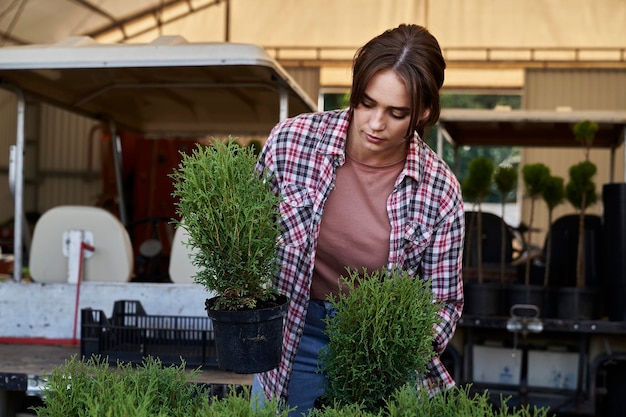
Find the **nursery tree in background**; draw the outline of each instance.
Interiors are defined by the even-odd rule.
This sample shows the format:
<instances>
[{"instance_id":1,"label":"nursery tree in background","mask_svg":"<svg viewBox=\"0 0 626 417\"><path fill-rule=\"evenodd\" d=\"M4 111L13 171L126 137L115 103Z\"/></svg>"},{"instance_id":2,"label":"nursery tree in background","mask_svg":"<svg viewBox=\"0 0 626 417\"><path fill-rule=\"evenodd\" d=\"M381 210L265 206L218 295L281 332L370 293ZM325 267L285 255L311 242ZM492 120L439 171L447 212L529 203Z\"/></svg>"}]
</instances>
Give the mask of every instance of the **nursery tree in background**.
<instances>
[{"instance_id":1,"label":"nursery tree in background","mask_svg":"<svg viewBox=\"0 0 626 417\"><path fill-rule=\"evenodd\" d=\"M576 141L580 142L583 148L585 160L571 167L569 171L570 180L566 187L566 198L575 208L579 210L579 223L577 253L576 284L579 289L585 287L585 230L584 221L587 208L595 203L597 199L595 185L593 178L596 172L596 165L589 160L589 153L598 128L597 123L586 120L574 125L572 129Z\"/></svg>"},{"instance_id":2,"label":"nursery tree in background","mask_svg":"<svg viewBox=\"0 0 626 417\"><path fill-rule=\"evenodd\" d=\"M501 282L504 282L505 259L506 255L506 243L505 245L506 233L505 210L507 200L511 192L516 189L518 177L518 172L515 167L502 165L498 166L494 175L494 181L497 188L501 195L501 255L501 265L500 272Z\"/></svg>"},{"instance_id":3,"label":"nursery tree in background","mask_svg":"<svg viewBox=\"0 0 626 417\"><path fill-rule=\"evenodd\" d=\"M597 196L593 177L596 172L596 165L589 161L583 161L572 166L569 170L570 180L566 186L565 192L567 200L579 211L579 224L577 254L577 266L576 271L577 283L577 287L581 288L584 287L585 275L585 262L584 258L585 252L585 245L584 236L585 232L584 221L586 209L597 201Z\"/></svg>"},{"instance_id":4,"label":"nursery tree in background","mask_svg":"<svg viewBox=\"0 0 626 417\"><path fill-rule=\"evenodd\" d=\"M583 149L585 161L589 161L589 157L590 149L592 145L599 127L597 123L587 120L585 120L574 125L572 129L576 141L580 143Z\"/></svg>"},{"instance_id":5,"label":"nursery tree in background","mask_svg":"<svg viewBox=\"0 0 626 417\"><path fill-rule=\"evenodd\" d=\"M542 194L546 184L547 179L550 177L550 171L547 165L541 163L525 164L522 169L522 173L526 194L531 199L529 221L527 235L527 246L529 249L532 245L532 236L534 216L534 208L535 202ZM526 253L525 274L525 284L530 285L530 269L532 257L530 253Z\"/></svg>"},{"instance_id":6,"label":"nursery tree in background","mask_svg":"<svg viewBox=\"0 0 626 417\"><path fill-rule=\"evenodd\" d=\"M564 179L556 176L551 176L546 179L546 181L542 196L548 208L548 232L546 242L546 257L545 262L546 266L544 274L544 287L547 287L549 283L551 256L551 250L552 230L551 226L553 221L553 214L554 208L563 202L565 197Z\"/></svg>"},{"instance_id":7,"label":"nursery tree in background","mask_svg":"<svg viewBox=\"0 0 626 417\"><path fill-rule=\"evenodd\" d=\"M468 173L462 184L463 194L470 201L474 201L478 207L477 224L477 257L478 281L481 285L483 281L482 263L483 259L482 230L482 209L481 204L489 193L493 179L494 167L494 163L490 158L484 157L478 157L470 161ZM473 218L470 225L470 236L472 230ZM472 241L471 237L468 241Z\"/></svg>"}]
</instances>

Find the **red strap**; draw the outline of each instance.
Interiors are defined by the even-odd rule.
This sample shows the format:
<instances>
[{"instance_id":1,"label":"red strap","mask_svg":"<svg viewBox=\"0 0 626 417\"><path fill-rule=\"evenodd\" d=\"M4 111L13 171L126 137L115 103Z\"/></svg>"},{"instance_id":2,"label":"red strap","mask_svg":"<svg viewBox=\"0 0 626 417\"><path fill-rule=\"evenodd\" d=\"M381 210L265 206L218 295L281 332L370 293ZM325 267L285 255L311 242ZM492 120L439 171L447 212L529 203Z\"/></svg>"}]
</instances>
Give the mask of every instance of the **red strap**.
<instances>
[{"instance_id":1,"label":"red strap","mask_svg":"<svg viewBox=\"0 0 626 417\"><path fill-rule=\"evenodd\" d=\"M72 340L74 344L79 344L80 342L77 338L76 334L77 332L77 327L79 308L80 289L82 278L83 264L83 253L85 250L93 252L95 251L95 247L84 242L81 242L81 245L79 261L79 271L77 283L75 304L75 308L73 330L73 336Z\"/></svg>"}]
</instances>

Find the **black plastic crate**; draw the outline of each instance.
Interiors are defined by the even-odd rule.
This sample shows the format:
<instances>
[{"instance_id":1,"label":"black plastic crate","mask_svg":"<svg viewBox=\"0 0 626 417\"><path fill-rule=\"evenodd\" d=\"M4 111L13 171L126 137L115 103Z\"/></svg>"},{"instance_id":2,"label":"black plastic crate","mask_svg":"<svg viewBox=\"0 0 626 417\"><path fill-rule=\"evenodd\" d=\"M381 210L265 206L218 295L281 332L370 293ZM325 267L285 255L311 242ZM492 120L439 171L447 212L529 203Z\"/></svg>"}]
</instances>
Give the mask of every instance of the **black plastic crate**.
<instances>
[{"instance_id":1,"label":"black plastic crate","mask_svg":"<svg viewBox=\"0 0 626 417\"><path fill-rule=\"evenodd\" d=\"M164 365L181 364L181 356L188 366L218 367L213 329L210 317L147 315L139 301L124 300L114 302L113 317L107 318L103 311L87 308L81 310L81 355L88 357L99 355L103 358L108 357L109 362L123 361L138 364L147 356L158 357Z\"/></svg>"}]
</instances>

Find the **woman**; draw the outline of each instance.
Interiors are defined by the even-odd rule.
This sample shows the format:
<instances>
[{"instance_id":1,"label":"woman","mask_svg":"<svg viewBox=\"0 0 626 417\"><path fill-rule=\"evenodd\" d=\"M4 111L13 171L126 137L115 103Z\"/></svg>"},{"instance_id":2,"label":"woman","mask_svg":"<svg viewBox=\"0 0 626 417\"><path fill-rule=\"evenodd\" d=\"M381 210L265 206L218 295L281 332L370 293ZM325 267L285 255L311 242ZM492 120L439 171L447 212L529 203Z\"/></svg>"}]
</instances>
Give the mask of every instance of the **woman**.
<instances>
[{"instance_id":1,"label":"woman","mask_svg":"<svg viewBox=\"0 0 626 417\"><path fill-rule=\"evenodd\" d=\"M290 407L297 407L295 414L306 413L323 392L324 378L318 371L317 353L328 341L323 320L328 313L326 300L328 295L339 291L339 277L345 274L347 268L370 271L400 266L414 276L431 280L434 297L444 303L439 313L441 321L435 330L435 357L429 365L423 384L434 390L452 386L454 382L438 358L452 337L463 306L461 267L464 221L462 197L458 182L448 167L421 139L425 127L435 124L440 115L439 90L443 84L445 64L438 42L425 28L415 25L402 25L381 34L364 45L355 55L349 109L301 115L278 124L271 133L260 155L258 171L267 170L272 177L272 186L283 198L280 207L282 234L277 253L282 265L275 284L291 299L286 319L282 361L277 369L254 376L253 393L282 397Z\"/></svg>"}]
</instances>

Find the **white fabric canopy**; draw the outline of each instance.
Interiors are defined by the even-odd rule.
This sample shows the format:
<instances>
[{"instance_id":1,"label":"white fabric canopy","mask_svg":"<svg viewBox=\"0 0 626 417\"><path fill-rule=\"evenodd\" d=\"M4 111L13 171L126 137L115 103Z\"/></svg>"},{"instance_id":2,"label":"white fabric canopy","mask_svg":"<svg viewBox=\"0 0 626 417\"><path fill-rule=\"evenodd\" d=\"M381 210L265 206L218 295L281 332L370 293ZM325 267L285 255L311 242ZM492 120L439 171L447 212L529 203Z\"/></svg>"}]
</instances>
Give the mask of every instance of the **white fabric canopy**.
<instances>
[{"instance_id":1,"label":"white fabric canopy","mask_svg":"<svg viewBox=\"0 0 626 417\"><path fill-rule=\"evenodd\" d=\"M13 0L0 7L0 36L3 45L15 43L53 43L75 35L93 36L98 42L150 42L160 35L180 35L192 42L226 41L258 44L267 49L298 60L322 56L322 86L347 86L345 69L357 47L384 30L402 23L417 23L428 27L439 40L449 64L446 87L520 88L523 84L523 72L515 62L540 64L553 61L567 66L582 62L596 66L611 65L626 66L623 48L626 37L626 3L622 0L508 0L288 0Z\"/></svg>"}]
</instances>

